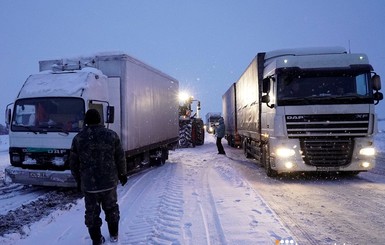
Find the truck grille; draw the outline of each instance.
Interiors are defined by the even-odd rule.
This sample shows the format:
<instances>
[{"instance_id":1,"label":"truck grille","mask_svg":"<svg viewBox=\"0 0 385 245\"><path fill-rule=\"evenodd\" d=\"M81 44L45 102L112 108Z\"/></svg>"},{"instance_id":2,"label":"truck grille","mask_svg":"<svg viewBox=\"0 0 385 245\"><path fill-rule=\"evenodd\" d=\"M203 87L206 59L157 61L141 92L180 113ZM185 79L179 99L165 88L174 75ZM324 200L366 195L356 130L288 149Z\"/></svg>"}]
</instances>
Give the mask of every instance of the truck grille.
<instances>
[{"instance_id":1,"label":"truck grille","mask_svg":"<svg viewBox=\"0 0 385 245\"><path fill-rule=\"evenodd\" d=\"M286 121L287 133L289 138L299 138L303 157L306 164L319 167L336 167L349 164L352 156L354 145L354 137L362 137L367 135L369 131L369 113L359 113L357 114L332 114L310 115L286 115Z\"/></svg>"},{"instance_id":2,"label":"truck grille","mask_svg":"<svg viewBox=\"0 0 385 245\"><path fill-rule=\"evenodd\" d=\"M333 114L311 115L286 115L286 122L288 137L290 138L307 137L312 136L316 137L335 136L344 136L348 137L359 136L364 136L368 134L369 124L369 114L365 113L361 113L357 114Z\"/></svg>"},{"instance_id":3,"label":"truck grille","mask_svg":"<svg viewBox=\"0 0 385 245\"><path fill-rule=\"evenodd\" d=\"M351 159L354 146L354 142L352 138L347 138L343 139L337 138L321 138L317 139L309 138L300 138L301 149L303 152L303 159L306 164L316 166L341 166L349 164Z\"/></svg>"}]
</instances>

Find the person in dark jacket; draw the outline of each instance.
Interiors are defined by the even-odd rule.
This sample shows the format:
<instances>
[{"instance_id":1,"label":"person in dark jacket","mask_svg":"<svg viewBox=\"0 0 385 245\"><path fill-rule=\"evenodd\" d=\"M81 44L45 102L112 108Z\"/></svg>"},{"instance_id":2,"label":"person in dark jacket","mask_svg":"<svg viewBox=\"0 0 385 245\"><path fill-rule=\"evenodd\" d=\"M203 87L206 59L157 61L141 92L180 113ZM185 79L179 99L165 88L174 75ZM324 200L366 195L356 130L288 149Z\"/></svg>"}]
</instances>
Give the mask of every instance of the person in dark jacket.
<instances>
[{"instance_id":1,"label":"person in dark jacket","mask_svg":"<svg viewBox=\"0 0 385 245\"><path fill-rule=\"evenodd\" d=\"M221 142L222 139L225 135L225 127L224 120L222 117L218 120L219 124L218 127L216 129L216 136L217 138L216 143L218 151L218 154L222 154L225 155L225 152L223 146Z\"/></svg>"},{"instance_id":2,"label":"person in dark jacket","mask_svg":"<svg viewBox=\"0 0 385 245\"><path fill-rule=\"evenodd\" d=\"M97 244L103 244L105 240L101 233L102 218L100 218L101 208L103 209L108 227L111 242L117 242L118 238L118 231L120 216L119 207L117 201L117 185L119 181L123 186L127 181L127 172L125 155L119 138L116 132L106 128L100 124L101 120L99 112L95 109L91 109L86 112L84 120L85 127L73 138L70 156L70 169L78 185L78 189L84 193L85 199L85 222L94 245Z\"/></svg>"}]
</instances>

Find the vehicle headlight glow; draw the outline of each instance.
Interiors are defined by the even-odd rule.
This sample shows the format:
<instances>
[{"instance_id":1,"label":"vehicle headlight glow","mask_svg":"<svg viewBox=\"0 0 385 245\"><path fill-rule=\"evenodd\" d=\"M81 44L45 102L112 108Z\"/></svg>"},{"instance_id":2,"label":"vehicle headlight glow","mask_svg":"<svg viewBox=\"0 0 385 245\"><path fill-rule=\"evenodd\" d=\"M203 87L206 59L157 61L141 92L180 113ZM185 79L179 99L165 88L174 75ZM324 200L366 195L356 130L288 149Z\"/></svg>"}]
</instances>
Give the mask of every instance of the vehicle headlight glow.
<instances>
[{"instance_id":1,"label":"vehicle headlight glow","mask_svg":"<svg viewBox=\"0 0 385 245\"><path fill-rule=\"evenodd\" d=\"M286 161L285 166L287 169L292 169L294 166L295 165L291 162L287 162Z\"/></svg>"},{"instance_id":2,"label":"vehicle headlight glow","mask_svg":"<svg viewBox=\"0 0 385 245\"><path fill-rule=\"evenodd\" d=\"M287 148L285 148L281 147L283 148L278 148L276 151L276 153L278 157L287 158L295 155L295 151L293 149Z\"/></svg>"},{"instance_id":3,"label":"vehicle headlight glow","mask_svg":"<svg viewBox=\"0 0 385 245\"><path fill-rule=\"evenodd\" d=\"M370 156L374 156L375 154L375 148L371 147L364 147L366 148L362 148L359 153L361 154L359 155Z\"/></svg>"},{"instance_id":4,"label":"vehicle headlight glow","mask_svg":"<svg viewBox=\"0 0 385 245\"><path fill-rule=\"evenodd\" d=\"M364 162L360 165L365 168L369 168L371 164L368 162Z\"/></svg>"}]
</instances>

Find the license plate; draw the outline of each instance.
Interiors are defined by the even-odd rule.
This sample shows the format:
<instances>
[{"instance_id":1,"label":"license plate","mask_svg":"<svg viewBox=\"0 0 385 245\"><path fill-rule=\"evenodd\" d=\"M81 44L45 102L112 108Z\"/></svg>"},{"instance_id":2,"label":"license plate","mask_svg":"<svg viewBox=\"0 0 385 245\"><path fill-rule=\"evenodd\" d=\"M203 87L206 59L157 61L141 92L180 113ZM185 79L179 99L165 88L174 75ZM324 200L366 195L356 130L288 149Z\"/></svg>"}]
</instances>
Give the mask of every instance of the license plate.
<instances>
[{"instance_id":1,"label":"license plate","mask_svg":"<svg viewBox=\"0 0 385 245\"><path fill-rule=\"evenodd\" d=\"M338 171L341 169L338 167L317 167L317 171L331 172Z\"/></svg>"},{"instance_id":2,"label":"license plate","mask_svg":"<svg viewBox=\"0 0 385 245\"><path fill-rule=\"evenodd\" d=\"M44 173L29 173L29 176L32 178L39 178L40 179L47 178L47 175Z\"/></svg>"}]
</instances>

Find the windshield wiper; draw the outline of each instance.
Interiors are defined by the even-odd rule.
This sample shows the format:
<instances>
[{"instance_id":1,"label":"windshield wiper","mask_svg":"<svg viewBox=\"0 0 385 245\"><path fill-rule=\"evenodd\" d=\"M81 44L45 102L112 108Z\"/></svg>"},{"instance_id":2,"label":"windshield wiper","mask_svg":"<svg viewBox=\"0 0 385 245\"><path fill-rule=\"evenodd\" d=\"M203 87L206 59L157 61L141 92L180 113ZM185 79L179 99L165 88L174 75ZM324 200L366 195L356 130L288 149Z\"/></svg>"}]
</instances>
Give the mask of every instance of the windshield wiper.
<instances>
[{"instance_id":1,"label":"windshield wiper","mask_svg":"<svg viewBox=\"0 0 385 245\"><path fill-rule=\"evenodd\" d=\"M311 101L311 97L284 97L280 99L281 101L296 102L300 102L304 101L308 103Z\"/></svg>"},{"instance_id":2,"label":"windshield wiper","mask_svg":"<svg viewBox=\"0 0 385 245\"><path fill-rule=\"evenodd\" d=\"M27 131L34 132L32 133L36 134L40 131L36 130L33 130L32 127L24 125L15 125L13 126L24 128L29 130Z\"/></svg>"},{"instance_id":3,"label":"windshield wiper","mask_svg":"<svg viewBox=\"0 0 385 245\"><path fill-rule=\"evenodd\" d=\"M358 95L357 94L353 95L343 95L337 96L337 98L346 99L358 99L367 98L367 96L362 95Z\"/></svg>"},{"instance_id":4,"label":"windshield wiper","mask_svg":"<svg viewBox=\"0 0 385 245\"><path fill-rule=\"evenodd\" d=\"M69 132L62 127L61 126L51 125L44 125L44 127L40 127L40 128L45 129L45 133L49 130L59 130L59 133L64 133L65 135L69 135Z\"/></svg>"}]
</instances>

